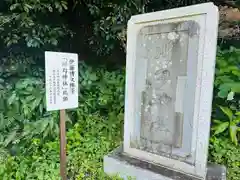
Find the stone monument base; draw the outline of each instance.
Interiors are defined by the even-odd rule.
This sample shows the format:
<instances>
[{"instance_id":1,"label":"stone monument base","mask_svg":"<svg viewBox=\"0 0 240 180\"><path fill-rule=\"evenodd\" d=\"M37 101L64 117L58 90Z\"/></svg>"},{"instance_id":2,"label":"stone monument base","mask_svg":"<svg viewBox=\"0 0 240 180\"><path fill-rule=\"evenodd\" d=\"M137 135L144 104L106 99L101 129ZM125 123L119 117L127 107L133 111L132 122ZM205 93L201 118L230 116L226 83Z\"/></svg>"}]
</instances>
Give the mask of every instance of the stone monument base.
<instances>
[{"instance_id":1,"label":"stone monument base","mask_svg":"<svg viewBox=\"0 0 240 180\"><path fill-rule=\"evenodd\" d=\"M128 180L128 176L133 178L133 180L201 180L201 179L187 175L183 173L177 172L173 170L168 169L162 166L160 166L131 157L123 153L123 149L121 145L120 147L116 149L111 153L104 157L104 172L108 174L109 175L118 175L124 179L124 180ZM208 165L207 174L206 180L226 180L226 169L224 166L218 165Z\"/></svg>"}]
</instances>

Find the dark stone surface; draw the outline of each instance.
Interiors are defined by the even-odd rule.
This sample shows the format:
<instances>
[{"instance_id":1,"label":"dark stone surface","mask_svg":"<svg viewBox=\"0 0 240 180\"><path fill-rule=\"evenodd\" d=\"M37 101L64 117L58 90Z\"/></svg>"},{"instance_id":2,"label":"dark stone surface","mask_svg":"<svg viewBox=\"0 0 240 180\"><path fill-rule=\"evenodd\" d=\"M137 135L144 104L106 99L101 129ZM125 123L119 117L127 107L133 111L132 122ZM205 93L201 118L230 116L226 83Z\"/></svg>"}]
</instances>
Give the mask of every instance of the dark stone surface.
<instances>
[{"instance_id":1,"label":"dark stone surface","mask_svg":"<svg viewBox=\"0 0 240 180\"><path fill-rule=\"evenodd\" d=\"M160 174L166 177L172 178L174 180L202 180L202 179L195 177L179 172L173 171L175 170L168 169L165 167L157 165L131 157L127 155L122 152L122 147L121 147L115 151L108 156L112 156L111 157L127 163L134 166L139 167L139 168L148 170L157 174ZM207 175L206 180L226 180L226 168L223 166L222 165L218 165L208 164L207 171Z\"/></svg>"}]
</instances>

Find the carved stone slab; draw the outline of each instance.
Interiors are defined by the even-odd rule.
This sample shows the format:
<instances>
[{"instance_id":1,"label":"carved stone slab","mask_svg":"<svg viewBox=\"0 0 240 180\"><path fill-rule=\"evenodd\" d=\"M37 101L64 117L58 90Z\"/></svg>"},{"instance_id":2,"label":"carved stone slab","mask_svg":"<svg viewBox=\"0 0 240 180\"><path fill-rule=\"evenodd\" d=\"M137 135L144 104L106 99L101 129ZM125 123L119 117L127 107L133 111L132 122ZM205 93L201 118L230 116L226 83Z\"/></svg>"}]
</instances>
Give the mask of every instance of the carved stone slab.
<instances>
[{"instance_id":1,"label":"carved stone slab","mask_svg":"<svg viewBox=\"0 0 240 180\"><path fill-rule=\"evenodd\" d=\"M184 104L188 104L193 103L194 93L189 92L194 90L194 84L191 85L187 80L187 68L195 68L197 67L189 67L187 62L188 60L188 49L197 51L198 46L191 46L196 48L194 49L187 48L189 44L197 44L199 37L198 38L199 25L193 21L183 21L183 22L164 24L157 24L154 26L147 26L140 30L140 32L137 38L137 57L138 61L146 61L146 86L142 93L141 109L140 113L141 121L141 126L140 141L135 144L135 147L147 151L161 155L179 155L175 149L185 146L186 148L186 143L191 144L191 136L183 141L183 132L191 132L193 122L188 117L189 113L192 117L193 107L184 107ZM191 154L191 146L189 146L185 154ZM194 54L191 58L197 59L197 54ZM188 126L184 127L184 121ZM193 76L193 80L197 78ZM189 87L187 90L187 82ZM187 109L187 113L183 111ZM186 115L184 119L184 114Z\"/></svg>"}]
</instances>

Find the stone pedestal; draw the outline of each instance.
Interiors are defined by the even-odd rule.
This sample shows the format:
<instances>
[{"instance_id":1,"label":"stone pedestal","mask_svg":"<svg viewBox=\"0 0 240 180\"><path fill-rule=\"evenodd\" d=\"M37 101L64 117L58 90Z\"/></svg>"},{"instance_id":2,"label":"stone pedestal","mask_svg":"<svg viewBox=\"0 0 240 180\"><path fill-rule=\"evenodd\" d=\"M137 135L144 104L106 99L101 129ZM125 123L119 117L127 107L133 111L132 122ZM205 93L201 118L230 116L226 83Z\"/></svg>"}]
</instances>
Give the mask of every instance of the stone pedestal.
<instances>
[{"instance_id":1,"label":"stone pedestal","mask_svg":"<svg viewBox=\"0 0 240 180\"><path fill-rule=\"evenodd\" d=\"M122 146L121 146L108 155L104 157L104 172L110 175L118 175L124 179L124 180L128 180L128 176L129 177L133 178L133 180L202 180L198 178L191 176L172 170L166 168L162 166L157 165L134 158L131 157L123 153L123 149ZM226 180L226 168L223 166L219 165L215 165L209 164L207 167L207 175L206 180Z\"/></svg>"}]
</instances>

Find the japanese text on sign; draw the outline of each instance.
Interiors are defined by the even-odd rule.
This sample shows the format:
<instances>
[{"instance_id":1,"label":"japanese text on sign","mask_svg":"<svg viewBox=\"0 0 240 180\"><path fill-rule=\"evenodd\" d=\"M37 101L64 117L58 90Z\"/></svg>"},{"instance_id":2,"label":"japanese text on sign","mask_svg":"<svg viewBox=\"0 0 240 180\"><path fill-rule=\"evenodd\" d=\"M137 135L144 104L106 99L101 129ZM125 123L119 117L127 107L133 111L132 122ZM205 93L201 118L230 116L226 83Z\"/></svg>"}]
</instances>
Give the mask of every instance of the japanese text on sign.
<instances>
[{"instance_id":1,"label":"japanese text on sign","mask_svg":"<svg viewBox=\"0 0 240 180\"><path fill-rule=\"evenodd\" d=\"M75 108L78 107L78 58L77 54L67 53L49 52L45 52L45 66L46 88L46 98L47 109L48 111L55 110Z\"/></svg>"}]
</instances>

